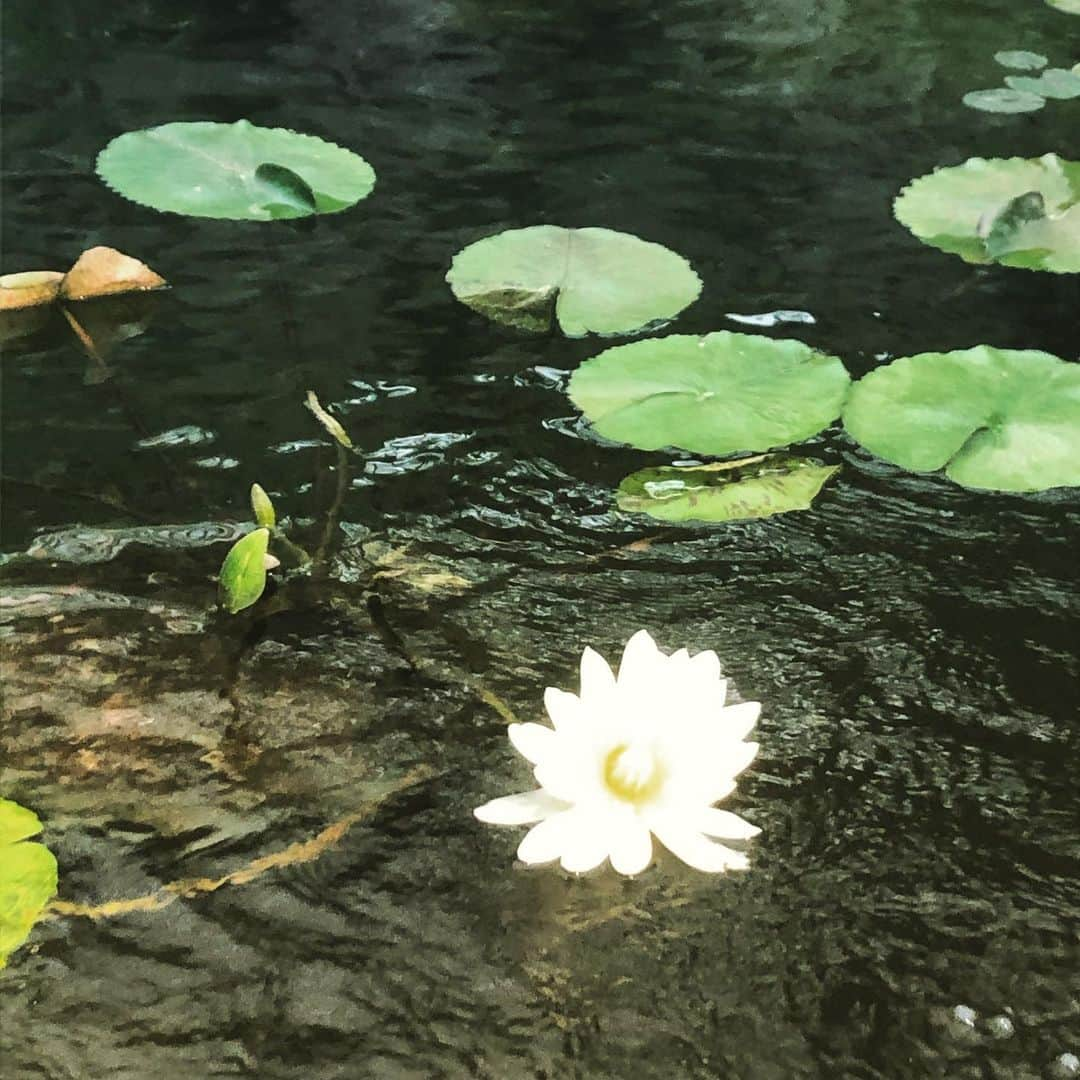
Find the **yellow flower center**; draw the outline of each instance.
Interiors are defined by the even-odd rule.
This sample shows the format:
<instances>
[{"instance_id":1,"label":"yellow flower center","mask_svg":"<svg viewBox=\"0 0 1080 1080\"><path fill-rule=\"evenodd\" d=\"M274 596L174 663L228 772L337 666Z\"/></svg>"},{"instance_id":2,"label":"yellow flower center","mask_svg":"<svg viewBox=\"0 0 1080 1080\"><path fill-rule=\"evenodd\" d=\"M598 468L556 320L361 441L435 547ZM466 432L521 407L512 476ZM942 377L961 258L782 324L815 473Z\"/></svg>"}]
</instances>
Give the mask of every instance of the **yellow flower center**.
<instances>
[{"instance_id":1,"label":"yellow flower center","mask_svg":"<svg viewBox=\"0 0 1080 1080\"><path fill-rule=\"evenodd\" d=\"M663 770L651 747L632 744L621 744L612 749L605 757L603 765L603 781L610 792L622 801L640 804L650 799L657 793L663 782Z\"/></svg>"}]
</instances>

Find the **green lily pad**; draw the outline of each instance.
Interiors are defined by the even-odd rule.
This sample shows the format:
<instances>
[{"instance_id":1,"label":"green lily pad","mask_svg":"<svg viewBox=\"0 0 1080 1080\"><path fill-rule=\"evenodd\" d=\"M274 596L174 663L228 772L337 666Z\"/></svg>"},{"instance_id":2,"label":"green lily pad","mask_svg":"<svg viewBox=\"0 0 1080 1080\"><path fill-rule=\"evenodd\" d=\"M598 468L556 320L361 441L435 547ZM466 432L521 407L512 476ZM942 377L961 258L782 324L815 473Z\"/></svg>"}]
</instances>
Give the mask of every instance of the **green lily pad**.
<instances>
[{"instance_id":1,"label":"green lily pad","mask_svg":"<svg viewBox=\"0 0 1080 1080\"><path fill-rule=\"evenodd\" d=\"M42 831L42 824L31 811L9 800L0 800L0 969L5 966L8 958L27 938L33 926L57 890L57 865L55 857L42 844L22 842Z\"/></svg>"},{"instance_id":2,"label":"green lily pad","mask_svg":"<svg viewBox=\"0 0 1080 1080\"><path fill-rule=\"evenodd\" d=\"M97 158L97 173L108 186L124 197L158 210L220 219L267 220L339 212L369 195L375 183L375 173L362 157L322 139L282 129L261 128L243 120L230 124L211 122L179 122L127 133L113 139Z\"/></svg>"},{"instance_id":3,"label":"green lily pad","mask_svg":"<svg viewBox=\"0 0 1080 1080\"><path fill-rule=\"evenodd\" d=\"M987 90L972 91L963 96L962 103L967 106L981 111L1008 114L1016 114L1036 111L1044 107L1045 99L1038 94L1014 89L996 88Z\"/></svg>"},{"instance_id":4,"label":"green lily pad","mask_svg":"<svg viewBox=\"0 0 1080 1080\"><path fill-rule=\"evenodd\" d=\"M602 436L648 450L674 445L698 453L721 456L740 451L761 451L803 440L824 429L839 415L850 381L841 361L794 340L779 340L722 331L703 336L675 335L614 347L587 361L572 375L568 394Z\"/></svg>"},{"instance_id":5,"label":"green lily pad","mask_svg":"<svg viewBox=\"0 0 1080 1080\"><path fill-rule=\"evenodd\" d=\"M1064 273L1080 272L1080 164L1048 154L1036 159L971 159L957 167L943 168L913 181L894 201L895 217L925 243L978 264L994 261L1007 266ZM1042 197L1043 215L1028 217L1021 227L1009 230L1009 244L1002 247L1000 234L990 253L986 240L993 235L993 223L1019 197L1034 193Z\"/></svg>"},{"instance_id":6,"label":"green lily pad","mask_svg":"<svg viewBox=\"0 0 1080 1080\"><path fill-rule=\"evenodd\" d=\"M1019 70L1037 70L1046 66L1048 59L1040 54L1024 50L1004 50L995 53L994 59L1003 66Z\"/></svg>"},{"instance_id":7,"label":"green lily pad","mask_svg":"<svg viewBox=\"0 0 1080 1080\"><path fill-rule=\"evenodd\" d=\"M229 614L235 614L257 602L265 589L268 545L270 530L264 526L254 530L237 541L226 556L219 575L219 580L222 602Z\"/></svg>"},{"instance_id":8,"label":"green lily pad","mask_svg":"<svg viewBox=\"0 0 1080 1080\"><path fill-rule=\"evenodd\" d=\"M1038 77L1022 76L1007 76L1005 80L1009 87L1019 92L1026 92L1040 95L1045 98L1066 99L1080 97L1080 76L1066 69L1053 68L1043 71Z\"/></svg>"},{"instance_id":9,"label":"green lily pad","mask_svg":"<svg viewBox=\"0 0 1080 1080\"><path fill-rule=\"evenodd\" d=\"M671 466L639 470L622 481L615 496L619 510L644 513L656 519L669 522L697 521L715 523L766 517L785 512L808 509L824 484L840 468L814 461L784 456L750 458L689 468Z\"/></svg>"},{"instance_id":10,"label":"green lily pad","mask_svg":"<svg viewBox=\"0 0 1080 1080\"><path fill-rule=\"evenodd\" d=\"M675 316L699 296L702 282L685 259L658 244L604 228L570 229L549 225L505 231L467 246L455 256L446 278L458 300L498 323L536 332L549 331L555 323L569 336L628 334Z\"/></svg>"},{"instance_id":11,"label":"green lily pad","mask_svg":"<svg viewBox=\"0 0 1080 1080\"><path fill-rule=\"evenodd\" d=\"M1064 13L1080 15L1080 0L1045 0L1050 6Z\"/></svg>"},{"instance_id":12,"label":"green lily pad","mask_svg":"<svg viewBox=\"0 0 1080 1080\"><path fill-rule=\"evenodd\" d=\"M1008 491L1033 491L1080 484L1080 365L1036 350L1002 350L982 345L970 349L947 353L926 353L899 359L872 372L855 384L844 411L843 421L848 433L873 454L918 473L943 469L953 481L968 487Z\"/></svg>"}]
</instances>

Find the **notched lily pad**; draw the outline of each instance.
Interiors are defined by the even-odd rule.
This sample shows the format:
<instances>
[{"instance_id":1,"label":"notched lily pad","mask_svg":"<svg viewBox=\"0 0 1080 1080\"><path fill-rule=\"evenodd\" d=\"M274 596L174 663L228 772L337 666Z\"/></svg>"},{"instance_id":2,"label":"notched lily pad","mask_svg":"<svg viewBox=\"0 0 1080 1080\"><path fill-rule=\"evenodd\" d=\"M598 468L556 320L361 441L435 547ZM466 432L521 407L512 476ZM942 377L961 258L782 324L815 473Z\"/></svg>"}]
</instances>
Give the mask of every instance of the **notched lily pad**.
<instances>
[{"instance_id":1,"label":"notched lily pad","mask_svg":"<svg viewBox=\"0 0 1080 1080\"><path fill-rule=\"evenodd\" d=\"M811 460L785 456L761 456L689 468L677 467L649 468L633 473L622 481L615 497L620 511L644 513L661 521L719 523L766 517L781 513L809 509L824 484L840 468Z\"/></svg>"},{"instance_id":2,"label":"notched lily pad","mask_svg":"<svg viewBox=\"0 0 1080 1080\"><path fill-rule=\"evenodd\" d=\"M1080 163L1063 160L1052 153L1036 159L971 159L959 166L939 169L912 182L894 201L895 218L926 243L976 264L994 261L1007 266L1063 273L1080 272ZM1007 229L1008 244L1002 233L994 234L988 223L1013 217L1025 206L1018 221ZM1042 198L1043 214L1033 214L1035 193Z\"/></svg>"},{"instance_id":3,"label":"notched lily pad","mask_svg":"<svg viewBox=\"0 0 1080 1080\"><path fill-rule=\"evenodd\" d=\"M851 380L839 359L816 351L802 342L719 331L704 336L672 335L611 348L585 363L571 377L568 394L602 436L648 450L672 445L714 457L742 451L760 451L797 442L816 434L838 417Z\"/></svg>"},{"instance_id":4,"label":"notched lily pad","mask_svg":"<svg viewBox=\"0 0 1080 1080\"><path fill-rule=\"evenodd\" d=\"M42 831L42 824L31 811L9 800L0 800L0 969L5 966L8 958L27 938L33 926L57 891L57 865L55 857L41 844L23 842Z\"/></svg>"},{"instance_id":5,"label":"notched lily pad","mask_svg":"<svg viewBox=\"0 0 1080 1080\"><path fill-rule=\"evenodd\" d=\"M701 281L685 259L662 246L625 233L602 228L571 229L549 225L505 231L467 246L455 256L446 278L458 300L496 322L537 333L557 326L569 336L629 334L674 317L700 295Z\"/></svg>"},{"instance_id":6,"label":"notched lily pad","mask_svg":"<svg viewBox=\"0 0 1080 1080\"><path fill-rule=\"evenodd\" d=\"M843 414L845 429L870 452L912 471L929 472L944 468L951 480L968 487L1019 492L1080 485L1080 365L1034 350L1005 350L983 345L945 354L927 353L899 359L874 371L855 384Z\"/></svg>"},{"instance_id":7,"label":"notched lily pad","mask_svg":"<svg viewBox=\"0 0 1080 1080\"><path fill-rule=\"evenodd\" d=\"M179 122L124 134L111 141L97 158L97 171L102 180L120 195L155 209L204 217L240 220L266 220L338 212L366 197L374 187L375 172L361 156L319 138L282 129L261 128L244 120L231 124L211 122Z\"/></svg>"}]
</instances>

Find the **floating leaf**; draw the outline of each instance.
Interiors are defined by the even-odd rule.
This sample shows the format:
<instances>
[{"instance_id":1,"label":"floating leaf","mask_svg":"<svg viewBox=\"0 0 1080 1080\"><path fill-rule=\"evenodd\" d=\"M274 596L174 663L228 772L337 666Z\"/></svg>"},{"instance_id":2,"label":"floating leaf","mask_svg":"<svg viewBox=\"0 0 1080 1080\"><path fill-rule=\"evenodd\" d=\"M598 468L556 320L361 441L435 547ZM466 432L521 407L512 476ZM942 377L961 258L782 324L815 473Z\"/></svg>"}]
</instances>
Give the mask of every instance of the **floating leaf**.
<instances>
[{"instance_id":1,"label":"floating leaf","mask_svg":"<svg viewBox=\"0 0 1080 1080\"><path fill-rule=\"evenodd\" d=\"M1010 247L996 256L996 261L1007 266L1063 272L1080 272L1080 163L1062 160L1052 153L1037 159L971 159L959 166L939 169L912 182L894 201L894 216L924 242L976 264L992 261L986 245L987 222L994 221L1017 197L1037 193L1043 198L1045 214L1010 232Z\"/></svg>"},{"instance_id":2,"label":"floating leaf","mask_svg":"<svg viewBox=\"0 0 1080 1080\"><path fill-rule=\"evenodd\" d=\"M814 461L782 456L743 459L739 461L690 468L678 467L649 468L634 473L622 480L616 495L617 506L623 511L644 513L659 520L671 522L699 521L717 523L770 516L791 511L808 509L824 484L839 468Z\"/></svg>"},{"instance_id":3,"label":"floating leaf","mask_svg":"<svg viewBox=\"0 0 1080 1080\"><path fill-rule=\"evenodd\" d=\"M1050 6L1064 13L1080 15L1080 0L1045 0Z\"/></svg>"},{"instance_id":4,"label":"floating leaf","mask_svg":"<svg viewBox=\"0 0 1080 1080\"><path fill-rule=\"evenodd\" d=\"M1036 53L1024 50L1005 50L995 53L994 59L1003 66L1019 70L1037 70L1046 66L1048 62L1046 57Z\"/></svg>"},{"instance_id":5,"label":"floating leaf","mask_svg":"<svg viewBox=\"0 0 1080 1080\"><path fill-rule=\"evenodd\" d=\"M1034 491L1060 486L1080 486L1080 366L1039 351L1002 350L982 345L971 349L942 354L928 353L899 359L866 375L853 388L842 417L847 431L870 452L912 471L927 472L943 468L953 481L969 487L1010 491Z\"/></svg>"},{"instance_id":6,"label":"floating leaf","mask_svg":"<svg viewBox=\"0 0 1080 1080\"><path fill-rule=\"evenodd\" d=\"M994 89L973 91L963 95L962 102L966 106L987 112L1013 114L1032 112L1042 108L1045 104L1045 99L1037 94L1016 89L996 88Z\"/></svg>"},{"instance_id":7,"label":"floating leaf","mask_svg":"<svg viewBox=\"0 0 1080 1080\"><path fill-rule=\"evenodd\" d=\"M1052 68L1044 71L1037 77L1007 76L1005 80L1009 87L1016 91L1037 94L1045 98L1060 99L1068 99L1080 97L1080 76L1066 69Z\"/></svg>"},{"instance_id":8,"label":"floating leaf","mask_svg":"<svg viewBox=\"0 0 1080 1080\"><path fill-rule=\"evenodd\" d=\"M41 831L43 825L31 811L9 800L0 800L0 968L4 967L10 954L25 941L32 927L57 889L57 866L55 857L42 844L22 842Z\"/></svg>"},{"instance_id":9,"label":"floating leaf","mask_svg":"<svg viewBox=\"0 0 1080 1080\"><path fill-rule=\"evenodd\" d=\"M227 555L222 566L219 578L222 602L230 614L235 614L257 602L265 588L267 570L265 561L269 537L269 529L262 527L254 530L236 542Z\"/></svg>"},{"instance_id":10,"label":"floating leaf","mask_svg":"<svg viewBox=\"0 0 1080 1080\"><path fill-rule=\"evenodd\" d=\"M347 449L352 449L354 444L342 425L330 414L324 409L314 392L309 390L306 395L305 405L329 434L343 447Z\"/></svg>"},{"instance_id":11,"label":"floating leaf","mask_svg":"<svg viewBox=\"0 0 1080 1080\"><path fill-rule=\"evenodd\" d=\"M51 303L56 299L64 274L56 271L27 271L0 276L0 311L14 311Z\"/></svg>"},{"instance_id":12,"label":"floating leaf","mask_svg":"<svg viewBox=\"0 0 1080 1080\"><path fill-rule=\"evenodd\" d=\"M818 433L838 416L850 382L840 359L820 353L800 341L772 339L722 331L703 336L673 335L611 348L585 363L574 373L569 385L569 395L602 436L644 449L678 446L697 453L720 456L739 451L759 451L796 442Z\"/></svg>"},{"instance_id":13,"label":"floating leaf","mask_svg":"<svg viewBox=\"0 0 1080 1080\"><path fill-rule=\"evenodd\" d=\"M361 156L318 138L281 129L261 128L244 120L231 124L208 122L179 122L124 134L111 141L97 159L97 173L114 191L134 201L160 210L212 218L262 220L341 211L366 197L374 187L375 173Z\"/></svg>"},{"instance_id":14,"label":"floating leaf","mask_svg":"<svg viewBox=\"0 0 1080 1080\"><path fill-rule=\"evenodd\" d=\"M250 501L255 521L258 526L272 531L276 525L276 513L272 501L264 489L257 483L253 483L250 490Z\"/></svg>"},{"instance_id":15,"label":"floating leaf","mask_svg":"<svg viewBox=\"0 0 1080 1080\"><path fill-rule=\"evenodd\" d=\"M458 252L446 277L457 299L496 322L532 331L548 331L556 322L566 335L576 337L591 333L608 335L632 333L656 322L671 319L698 297L702 282L685 259L658 244L604 228L570 229L549 225L510 230L478 241Z\"/></svg>"},{"instance_id":16,"label":"floating leaf","mask_svg":"<svg viewBox=\"0 0 1080 1080\"><path fill-rule=\"evenodd\" d=\"M60 286L60 297L65 300L80 301L124 293L150 291L167 287L167 282L144 263L109 247L97 246L83 252L64 278Z\"/></svg>"}]
</instances>

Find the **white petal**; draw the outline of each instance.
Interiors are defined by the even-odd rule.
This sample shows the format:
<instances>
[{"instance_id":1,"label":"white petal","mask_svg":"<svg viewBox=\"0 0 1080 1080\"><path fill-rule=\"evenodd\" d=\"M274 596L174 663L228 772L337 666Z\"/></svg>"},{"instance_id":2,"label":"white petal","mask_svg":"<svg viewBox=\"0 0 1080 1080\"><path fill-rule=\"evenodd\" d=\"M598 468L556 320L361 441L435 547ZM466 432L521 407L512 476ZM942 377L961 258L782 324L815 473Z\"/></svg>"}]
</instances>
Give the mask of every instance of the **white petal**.
<instances>
[{"instance_id":1,"label":"white petal","mask_svg":"<svg viewBox=\"0 0 1080 1080\"><path fill-rule=\"evenodd\" d=\"M701 803L710 804L724 799L735 790L736 782L724 773L714 773L698 786L698 796Z\"/></svg>"},{"instance_id":2,"label":"white petal","mask_svg":"<svg viewBox=\"0 0 1080 1080\"><path fill-rule=\"evenodd\" d=\"M720 838L740 840L748 840L759 834L762 830L733 813L712 807L705 807L696 812L693 817L693 825L709 836Z\"/></svg>"},{"instance_id":3,"label":"white petal","mask_svg":"<svg viewBox=\"0 0 1080 1080\"><path fill-rule=\"evenodd\" d=\"M606 660L590 647L586 647L583 652L580 666L581 696L582 701L587 702L593 698L603 698L615 688L615 677Z\"/></svg>"},{"instance_id":4,"label":"white petal","mask_svg":"<svg viewBox=\"0 0 1080 1080\"><path fill-rule=\"evenodd\" d=\"M652 839L649 830L635 815L613 830L610 843L610 858L613 869L620 874L632 876L642 873L652 861Z\"/></svg>"},{"instance_id":5,"label":"white petal","mask_svg":"<svg viewBox=\"0 0 1080 1080\"><path fill-rule=\"evenodd\" d=\"M694 671L695 678L702 681L715 681L720 679L721 673L721 665L717 654L710 649L697 654L691 658L691 665Z\"/></svg>"},{"instance_id":6,"label":"white petal","mask_svg":"<svg viewBox=\"0 0 1080 1080\"><path fill-rule=\"evenodd\" d=\"M557 731L571 730L578 726L587 718L579 697L572 693L553 687L549 687L545 690L544 701L547 712L554 726Z\"/></svg>"},{"instance_id":7,"label":"white petal","mask_svg":"<svg viewBox=\"0 0 1080 1080\"><path fill-rule=\"evenodd\" d=\"M733 741L725 737L723 733L714 731L707 736L700 736L691 748L695 751L694 758L687 759L685 749L681 759L686 762L691 772L695 773L700 777L716 777L733 778L747 768L759 751L759 743L752 742ZM714 802L715 798L707 801Z\"/></svg>"},{"instance_id":8,"label":"white petal","mask_svg":"<svg viewBox=\"0 0 1080 1080\"><path fill-rule=\"evenodd\" d=\"M703 872L714 873L732 869L745 869L750 864L746 856L727 847L709 840L699 831L677 818L666 818L653 822L653 830L659 839L671 852L688 865Z\"/></svg>"},{"instance_id":9,"label":"white petal","mask_svg":"<svg viewBox=\"0 0 1080 1080\"><path fill-rule=\"evenodd\" d=\"M719 722L726 737L739 740L743 739L754 727L759 717L761 706L760 702L744 702L724 708L719 718Z\"/></svg>"},{"instance_id":10,"label":"white petal","mask_svg":"<svg viewBox=\"0 0 1080 1080\"><path fill-rule=\"evenodd\" d=\"M557 745L557 739L555 731L545 726L532 722L510 724L507 729L510 740L519 753L532 763L536 764L555 750Z\"/></svg>"},{"instance_id":11,"label":"white petal","mask_svg":"<svg viewBox=\"0 0 1080 1080\"><path fill-rule=\"evenodd\" d=\"M522 840L517 850L517 858L527 864L533 865L550 862L560 857L569 839L575 825L575 816L572 811L565 811L545 819L531 829Z\"/></svg>"},{"instance_id":12,"label":"white petal","mask_svg":"<svg viewBox=\"0 0 1080 1080\"><path fill-rule=\"evenodd\" d=\"M583 794L582 774L579 761L555 758L535 767L533 771L537 782L551 795L566 802L576 802Z\"/></svg>"},{"instance_id":13,"label":"white petal","mask_svg":"<svg viewBox=\"0 0 1080 1080\"><path fill-rule=\"evenodd\" d=\"M652 687L665 673L664 668L668 658L659 649L649 633L645 630L640 630L631 637L625 647L619 669L618 682L622 689L633 686Z\"/></svg>"},{"instance_id":14,"label":"white petal","mask_svg":"<svg viewBox=\"0 0 1080 1080\"><path fill-rule=\"evenodd\" d=\"M574 816L578 819L564 846L561 861L563 869L575 873L585 873L595 868L607 858L609 849L610 831L604 818L579 813Z\"/></svg>"},{"instance_id":15,"label":"white petal","mask_svg":"<svg viewBox=\"0 0 1080 1080\"><path fill-rule=\"evenodd\" d=\"M749 766L759 751L759 744L755 742L738 742L733 745L725 748L721 761L717 763L731 776L736 776Z\"/></svg>"},{"instance_id":16,"label":"white petal","mask_svg":"<svg viewBox=\"0 0 1080 1080\"><path fill-rule=\"evenodd\" d=\"M494 799L475 809L473 814L481 821L492 824L509 825L530 824L544 819L568 808L568 804L556 799L544 790L535 790Z\"/></svg>"}]
</instances>

